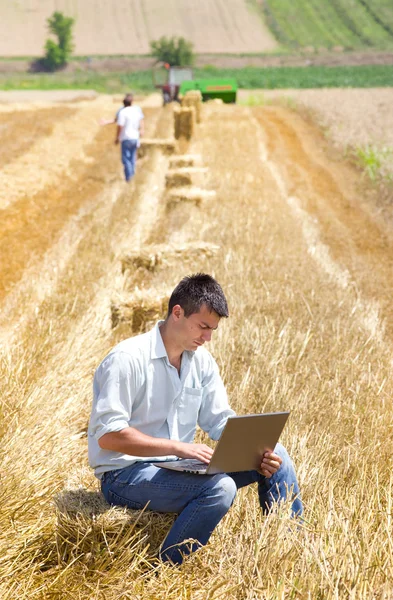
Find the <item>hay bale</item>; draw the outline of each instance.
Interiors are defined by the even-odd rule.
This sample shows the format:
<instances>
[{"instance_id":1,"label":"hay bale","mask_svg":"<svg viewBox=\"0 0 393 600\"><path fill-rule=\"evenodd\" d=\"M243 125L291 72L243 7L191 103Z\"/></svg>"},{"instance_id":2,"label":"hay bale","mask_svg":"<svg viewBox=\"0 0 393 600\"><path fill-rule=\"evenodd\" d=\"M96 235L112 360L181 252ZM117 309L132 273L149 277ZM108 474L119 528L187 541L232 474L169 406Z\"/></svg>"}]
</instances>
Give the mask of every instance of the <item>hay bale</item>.
<instances>
[{"instance_id":1,"label":"hay bale","mask_svg":"<svg viewBox=\"0 0 393 600\"><path fill-rule=\"evenodd\" d=\"M166 175L166 188L180 187L190 185L199 177L206 174L208 171L208 169L204 167L184 167L186 168L181 168L169 170Z\"/></svg>"},{"instance_id":2,"label":"hay bale","mask_svg":"<svg viewBox=\"0 0 393 600\"><path fill-rule=\"evenodd\" d=\"M177 140L183 138L187 140L190 140L194 132L195 126L195 111L194 107L176 107L174 110L174 135Z\"/></svg>"},{"instance_id":3,"label":"hay bale","mask_svg":"<svg viewBox=\"0 0 393 600\"><path fill-rule=\"evenodd\" d=\"M202 160L200 155L185 154L181 155L172 156L169 160L169 168L172 169L184 168L196 166L200 166L202 164Z\"/></svg>"},{"instance_id":4,"label":"hay bale","mask_svg":"<svg viewBox=\"0 0 393 600\"><path fill-rule=\"evenodd\" d=\"M111 507L106 501L102 493L79 488L75 490L67 490L59 494L55 499L57 519L56 540L59 559L65 564L75 560L91 563L98 558L102 559L103 553L112 558L128 549L136 553L147 553L155 555L173 523L176 515L126 509L121 507Z\"/></svg>"},{"instance_id":5,"label":"hay bale","mask_svg":"<svg viewBox=\"0 0 393 600\"><path fill-rule=\"evenodd\" d=\"M181 103L182 107L193 107L195 111L195 120L198 125L201 121L202 96L200 90L189 90L184 96Z\"/></svg>"},{"instance_id":6,"label":"hay bale","mask_svg":"<svg viewBox=\"0 0 393 600\"><path fill-rule=\"evenodd\" d=\"M121 259L122 269L122 273L124 274L126 270L131 270L144 269L148 271L155 271L159 260L160 260L158 253L154 251L150 251L148 247L140 251L136 251L129 253Z\"/></svg>"},{"instance_id":7,"label":"hay bale","mask_svg":"<svg viewBox=\"0 0 393 600\"><path fill-rule=\"evenodd\" d=\"M196 260L202 257L210 258L218 252L219 246L209 243L200 241L181 244L176 246L163 244L148 246L141 252L131 252L122 258L122 270L123 274L127 270L135 270L143 268L149 271L155 271L162 267L177 263L180 258L184 263L190 260Z\"/></svg>"},{"instance_id":8,"label":"hay bale","mask_svg":"<svg viewBox=\"0 0 393 600\"><path fill-rule=\"evenodd\" d=\"M144 331L154 322L162 318L166 315L169 299L171 292L160 293L146 290L137 292L125 299L121 299L111 304L112 327L114 328L121 323L126 323L130 324L133 332L138 333Z\"/></svg>"},{"instance_id":9,"label":"hay bale","mask_svg":"<svg viewBox=\"0 0 393 600\"><path fill-rule=\"evenodd\" d=\"M167 155L174 153L175 149L175 144L174 140L168 139L150 138L142 138L140 142L140 146L138 149L138 158L141 158L148 154L152 149L157 149Z\"/></svg>"},{"instance_id":10,"label":"hay bale","mask_svg":"<svg viewBox=\"0 0 393 600\"><path fill-rule=\"evenodd\" d=\"M172 207L185 202L191 203L197 205L195 206L200 206L204 201L216 198L216 192L211 190L206 190L195 187L189 188L178 188L171 191L167 196L167 206Z\"/></svg>"},{"instance_id":11,"label":"hay bale","mask_svg":"<svg viewBox=\"0 0 393 600\"><path fill-rule=\"evenodd\" d=\"M192 174L185 170L180 169L178 170L171 170L166 174L165 183L166 187L169 188L180 186L186 186L192 184Z\"/></svg>"}]
</instances>

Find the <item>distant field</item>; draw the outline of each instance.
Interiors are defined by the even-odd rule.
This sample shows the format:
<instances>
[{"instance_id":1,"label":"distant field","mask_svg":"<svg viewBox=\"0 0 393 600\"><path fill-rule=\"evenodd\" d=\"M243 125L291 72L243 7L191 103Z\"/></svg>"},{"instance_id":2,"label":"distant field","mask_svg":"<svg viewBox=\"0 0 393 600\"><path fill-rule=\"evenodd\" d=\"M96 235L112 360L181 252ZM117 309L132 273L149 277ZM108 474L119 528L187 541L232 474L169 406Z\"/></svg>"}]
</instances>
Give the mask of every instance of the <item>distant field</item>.
<instances>
[{"instance_id":1,"label":"distant field","mask_svg":"<svg viewBox=\"0 0 393 600\"><path fill-rule=\"evenodd\" d=\"M290 88L301 89L338 87L349 88L391 87L393 79L393 65L363 65L357 66L327 67L321 66L295 67L276 67L268 68L248 67L241 69L224 69L208 67L193 70L195 78L224 77L234 77L237 81L240 88L253 89L281 89ZM54 74L29 74L13 73L0 75L0 90L29 90L82 89L89 89L104 93L118 93L129 89L138 92L148 92L153 91L151 69L126 73L122 72L104 73L98 73L85 71L70 73L59 72Z\"/></svg>"},{"instance_id":2,"label":"distant field","mask_svg":"<svg viewBox=\"0 0 393 600\"><path fill-rule=\"evenodd\" d=\"M393 48L393 2L389 0L270 0L258 0L267 22L279 42L286 46L296 48L309 46L310 50L315 49L339 47L343 49L376 48L381 49L388 49Z\"/></svg>"},{"instance_id":3,"label":"distant field","mask_svg":"<svg viewBox=\"0 0 393 600\"><path fill-rule=\"evenodd\" d=\"M192 41L197 52L228 53L256 53L274 50L277 44L273 36L263 22L263 18L255 12L246 0L117 0L113 2L105 0L47 0L21 0L17 2L0 2L0 57L41 56L47 34L46 20L56 9L76 18L75 33L75 54L88 55L148 54L150 50L149 42L163 35L181 35Z\"/></svg>"}]
</instances>

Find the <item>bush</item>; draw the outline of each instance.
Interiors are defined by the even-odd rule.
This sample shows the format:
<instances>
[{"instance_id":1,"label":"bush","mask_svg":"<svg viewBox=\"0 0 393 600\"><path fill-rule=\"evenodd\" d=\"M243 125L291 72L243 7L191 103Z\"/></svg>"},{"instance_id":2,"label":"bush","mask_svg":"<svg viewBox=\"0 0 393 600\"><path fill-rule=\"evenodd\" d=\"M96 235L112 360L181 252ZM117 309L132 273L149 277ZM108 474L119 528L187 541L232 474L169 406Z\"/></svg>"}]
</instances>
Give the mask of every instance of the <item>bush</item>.
<instances>
[{"instance_id":1,"label":"bush","mask_svg":"<svg viewBox=\"0 0 393 600\"><path fill-rule=\"evenodd\" d=\"M159 61L168 63L172 66L192 66L194 59L193 44L182 37L176 37L168 38L164 36L159 39L150 43L153 56Z\"/></svg>"},{"instance_id":2,"label":"bush","mask_svg":"<svg viewBox=\"0 0 393 600\"><path fill-rule=\"evenodd\" d=\"M73 50L72 29L75 21L73 18L64 16L61 12L56 11L47 21L49 31L56 36L58 40L57 44L51 39L47 39L45 46L45 56L43 62L44 66L50 71L54 71L66 65L69 58Z\"/></svg>"},{"instance_id":3,"label":"bush","mask_svg":"<svg viewBox=\"0 0 393 600\"><path fill-rule=\"evenodd\" d=\"M52 39L48 39L45 45L45 51L44 66L50 71L55 71L64 66L66 62L65 59L64 54L60 47Z\"/></svg>"}]
</instances>

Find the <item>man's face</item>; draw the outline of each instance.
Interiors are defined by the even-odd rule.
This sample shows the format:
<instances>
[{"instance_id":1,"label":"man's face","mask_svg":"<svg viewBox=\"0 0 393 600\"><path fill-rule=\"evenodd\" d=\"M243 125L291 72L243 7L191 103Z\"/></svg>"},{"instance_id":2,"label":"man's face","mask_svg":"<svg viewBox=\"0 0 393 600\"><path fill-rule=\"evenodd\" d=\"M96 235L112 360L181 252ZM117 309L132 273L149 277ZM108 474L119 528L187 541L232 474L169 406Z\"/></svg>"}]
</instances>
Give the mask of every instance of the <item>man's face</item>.
<instances>
[{"instance_id":1,"label":"man's face","mask_svg":"<svg viewBox=\"0 0 393 600\"><path fill-rule=\"evenodd\" d=\"M181 309L181 315L178 321L178 325L179 341L184 350L191 351L195 351L200 346L211 339L213 330L217 329L220 319L220 317L214 311L212 312L207 308L206 304L203 304L199 312L191 314L189 317L185 317L183 309Z\"/></svg>"}]
</instances>

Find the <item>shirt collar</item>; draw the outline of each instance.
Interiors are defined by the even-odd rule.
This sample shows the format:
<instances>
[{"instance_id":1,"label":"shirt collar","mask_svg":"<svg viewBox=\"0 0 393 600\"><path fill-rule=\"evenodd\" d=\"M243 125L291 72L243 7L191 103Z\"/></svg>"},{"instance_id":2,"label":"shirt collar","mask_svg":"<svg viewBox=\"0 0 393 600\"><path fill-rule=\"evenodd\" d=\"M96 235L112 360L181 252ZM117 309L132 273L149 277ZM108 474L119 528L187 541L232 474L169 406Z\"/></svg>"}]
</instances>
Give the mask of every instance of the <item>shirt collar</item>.
<instances>
[{"instance_id":1,"label":"shirt collar","mask_svg":"<svg viewBox=\"0 0 393 600\"><path fill-rule=\"evenodd\" d=\"M167 354L161 335L159 326L164 323L164 320L159 320L156 324L152 331L151 346L151 359L162 358L167 357Z\"/></svg>"},{"instance_id":2,"label":"shirt collar","mask_svg":"<svg viewBox=\"0 0 393 600\"><path fill-rule=\"evenodd\" d=\"M151 332L152 335L151 340L151 359L164 358L168 358L166 349L164 344L162 338L160 331L160 327L165 321L163 320L159 320ZM186 355L190 361L195 353L194 351L184 351L182 356Z\"/></svg>"}]
</instances>

